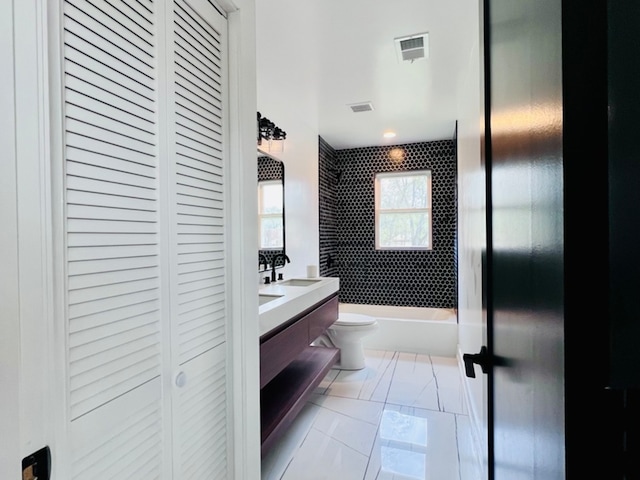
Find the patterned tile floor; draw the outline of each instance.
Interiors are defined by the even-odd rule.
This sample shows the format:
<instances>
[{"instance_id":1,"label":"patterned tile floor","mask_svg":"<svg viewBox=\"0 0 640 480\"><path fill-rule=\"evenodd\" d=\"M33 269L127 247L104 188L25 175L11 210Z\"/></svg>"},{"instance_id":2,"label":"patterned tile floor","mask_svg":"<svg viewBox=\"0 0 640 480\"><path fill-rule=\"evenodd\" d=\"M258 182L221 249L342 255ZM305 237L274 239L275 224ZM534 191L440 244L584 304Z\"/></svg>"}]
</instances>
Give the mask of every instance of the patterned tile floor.
<instances>
[{"instance_id":1,"label":"patterned tile floor","mask_svg":"<svg viewBox=\"0 0 640 480\"><path fill-rule=\"evenodd\" d=\"M366 368L358 371L331 370L309 400L287 433L278 444L262 461L262 480L481 480L480 474L474 470L469 419L465 409L460 372L455 358L376 350L366 350Z\"/></svg>"}]
</instances>

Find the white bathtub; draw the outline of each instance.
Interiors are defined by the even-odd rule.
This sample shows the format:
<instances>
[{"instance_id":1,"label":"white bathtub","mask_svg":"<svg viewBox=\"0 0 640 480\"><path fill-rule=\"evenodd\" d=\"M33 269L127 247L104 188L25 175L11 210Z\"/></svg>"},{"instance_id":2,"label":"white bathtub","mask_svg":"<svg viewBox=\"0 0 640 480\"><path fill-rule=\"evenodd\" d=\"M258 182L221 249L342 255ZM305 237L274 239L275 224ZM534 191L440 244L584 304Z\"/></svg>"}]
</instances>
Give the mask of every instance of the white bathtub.
<instances>
[{"instance_id":1,"label":"white bathtub","mask_svg":"<svg viewBox=\"0 0 640 480\"><path fill-rule=\"evenodd\" d=\"M339 303L339 312L364 314L376 318L379 326L377 330L363 339L363 347L372 349L387 350L455 357L457 352L458 332L456 310L450 309L403 307L376 305L368 305Z\"/></svg>"}]
</instances>

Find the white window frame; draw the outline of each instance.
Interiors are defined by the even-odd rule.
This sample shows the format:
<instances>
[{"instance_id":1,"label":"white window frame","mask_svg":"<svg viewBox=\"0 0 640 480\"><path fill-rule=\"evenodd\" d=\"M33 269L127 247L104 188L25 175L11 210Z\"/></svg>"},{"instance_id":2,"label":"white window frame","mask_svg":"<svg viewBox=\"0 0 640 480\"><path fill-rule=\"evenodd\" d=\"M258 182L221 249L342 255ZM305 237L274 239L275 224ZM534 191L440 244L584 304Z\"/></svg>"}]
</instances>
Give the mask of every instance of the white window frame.
<instances>
[{"instance_id":1,"label":"white window frame","mask_svg":"<svg viewBox=\"0 0 640 480\"><path fill-rule=\"evenodd\" d=\"M271 250L284 248L284 211L282 210L278 213L263 213L263 187L270 185L277 185L283 188L282 180L265 180L258 182L258 228L260 243L259 248L265 250ZM278 246L266 246L262 245L262 237L263 239L262 231L263 219L269 219L271 218L280 218L281 220L282 229L281 234L282 244Z\"/></svg>"},{"instance_id":2,"label":"white window frame","mask_svg":"<svg viewBox=\"0 0 640 480\"><path fill-rule=\"evenodd\" d=\"M432 250L433 246L432 239L433 228L432 205L432 171L429 169L421 170L394 172L375 173L375 250L382 250L421 251L426 250ZM395 246L386 246L380 245L380 218L381 214L396 213L400 214L407 213L419 213L421 212L426 213L428 217L428 237L426 246L407 246L403 247ZM411 177L414 176L427 176L427 208L381 209L381 191L380 180L386 178Z\"/></svg>"}]
</instances>

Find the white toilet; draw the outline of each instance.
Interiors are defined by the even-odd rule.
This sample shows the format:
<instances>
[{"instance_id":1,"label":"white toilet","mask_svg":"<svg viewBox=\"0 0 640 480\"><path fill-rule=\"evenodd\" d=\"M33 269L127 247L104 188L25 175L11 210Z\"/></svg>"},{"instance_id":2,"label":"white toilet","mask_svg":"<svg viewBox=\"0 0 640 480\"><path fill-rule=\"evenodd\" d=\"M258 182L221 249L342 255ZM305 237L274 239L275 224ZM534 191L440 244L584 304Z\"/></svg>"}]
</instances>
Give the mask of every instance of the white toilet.
<instances>
[{"instance_id":1,"label":"white toilet","mask_svg":"<svg viewBox=\"0 0 640 480\"><path fill-rule=\"evenodd\" d=\"M374 317L368 315L352 313L340 313L338 318L325 334L320 337L315 343L320 345L336 347L340 349L340 362L334 367L346 370L358 370L365 367L365 359L362 339L373 332L379 327Z\"/></svg>"}]
</instances>

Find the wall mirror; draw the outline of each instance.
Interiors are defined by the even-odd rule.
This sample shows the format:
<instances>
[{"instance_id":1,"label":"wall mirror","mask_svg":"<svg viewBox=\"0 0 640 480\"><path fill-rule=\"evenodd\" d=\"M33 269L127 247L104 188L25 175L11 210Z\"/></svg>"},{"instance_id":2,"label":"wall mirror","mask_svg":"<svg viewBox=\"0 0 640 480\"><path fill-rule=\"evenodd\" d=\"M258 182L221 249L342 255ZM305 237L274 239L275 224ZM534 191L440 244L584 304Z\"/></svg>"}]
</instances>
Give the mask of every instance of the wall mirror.
<instances>
[{"instance_id":1,"label":"wall mirror","mask_svg":"<svg viewBox=\"0 0 640 480\"><path fill-rule=\"evenodd\" d=\"M285 223L284 200L284 165L282 161L258 149L257 155L258 189L258 222L259 236L258 269L261 272L270 268L272 258L279 253L285 254Z\"/></svg>"}]
</instances>

